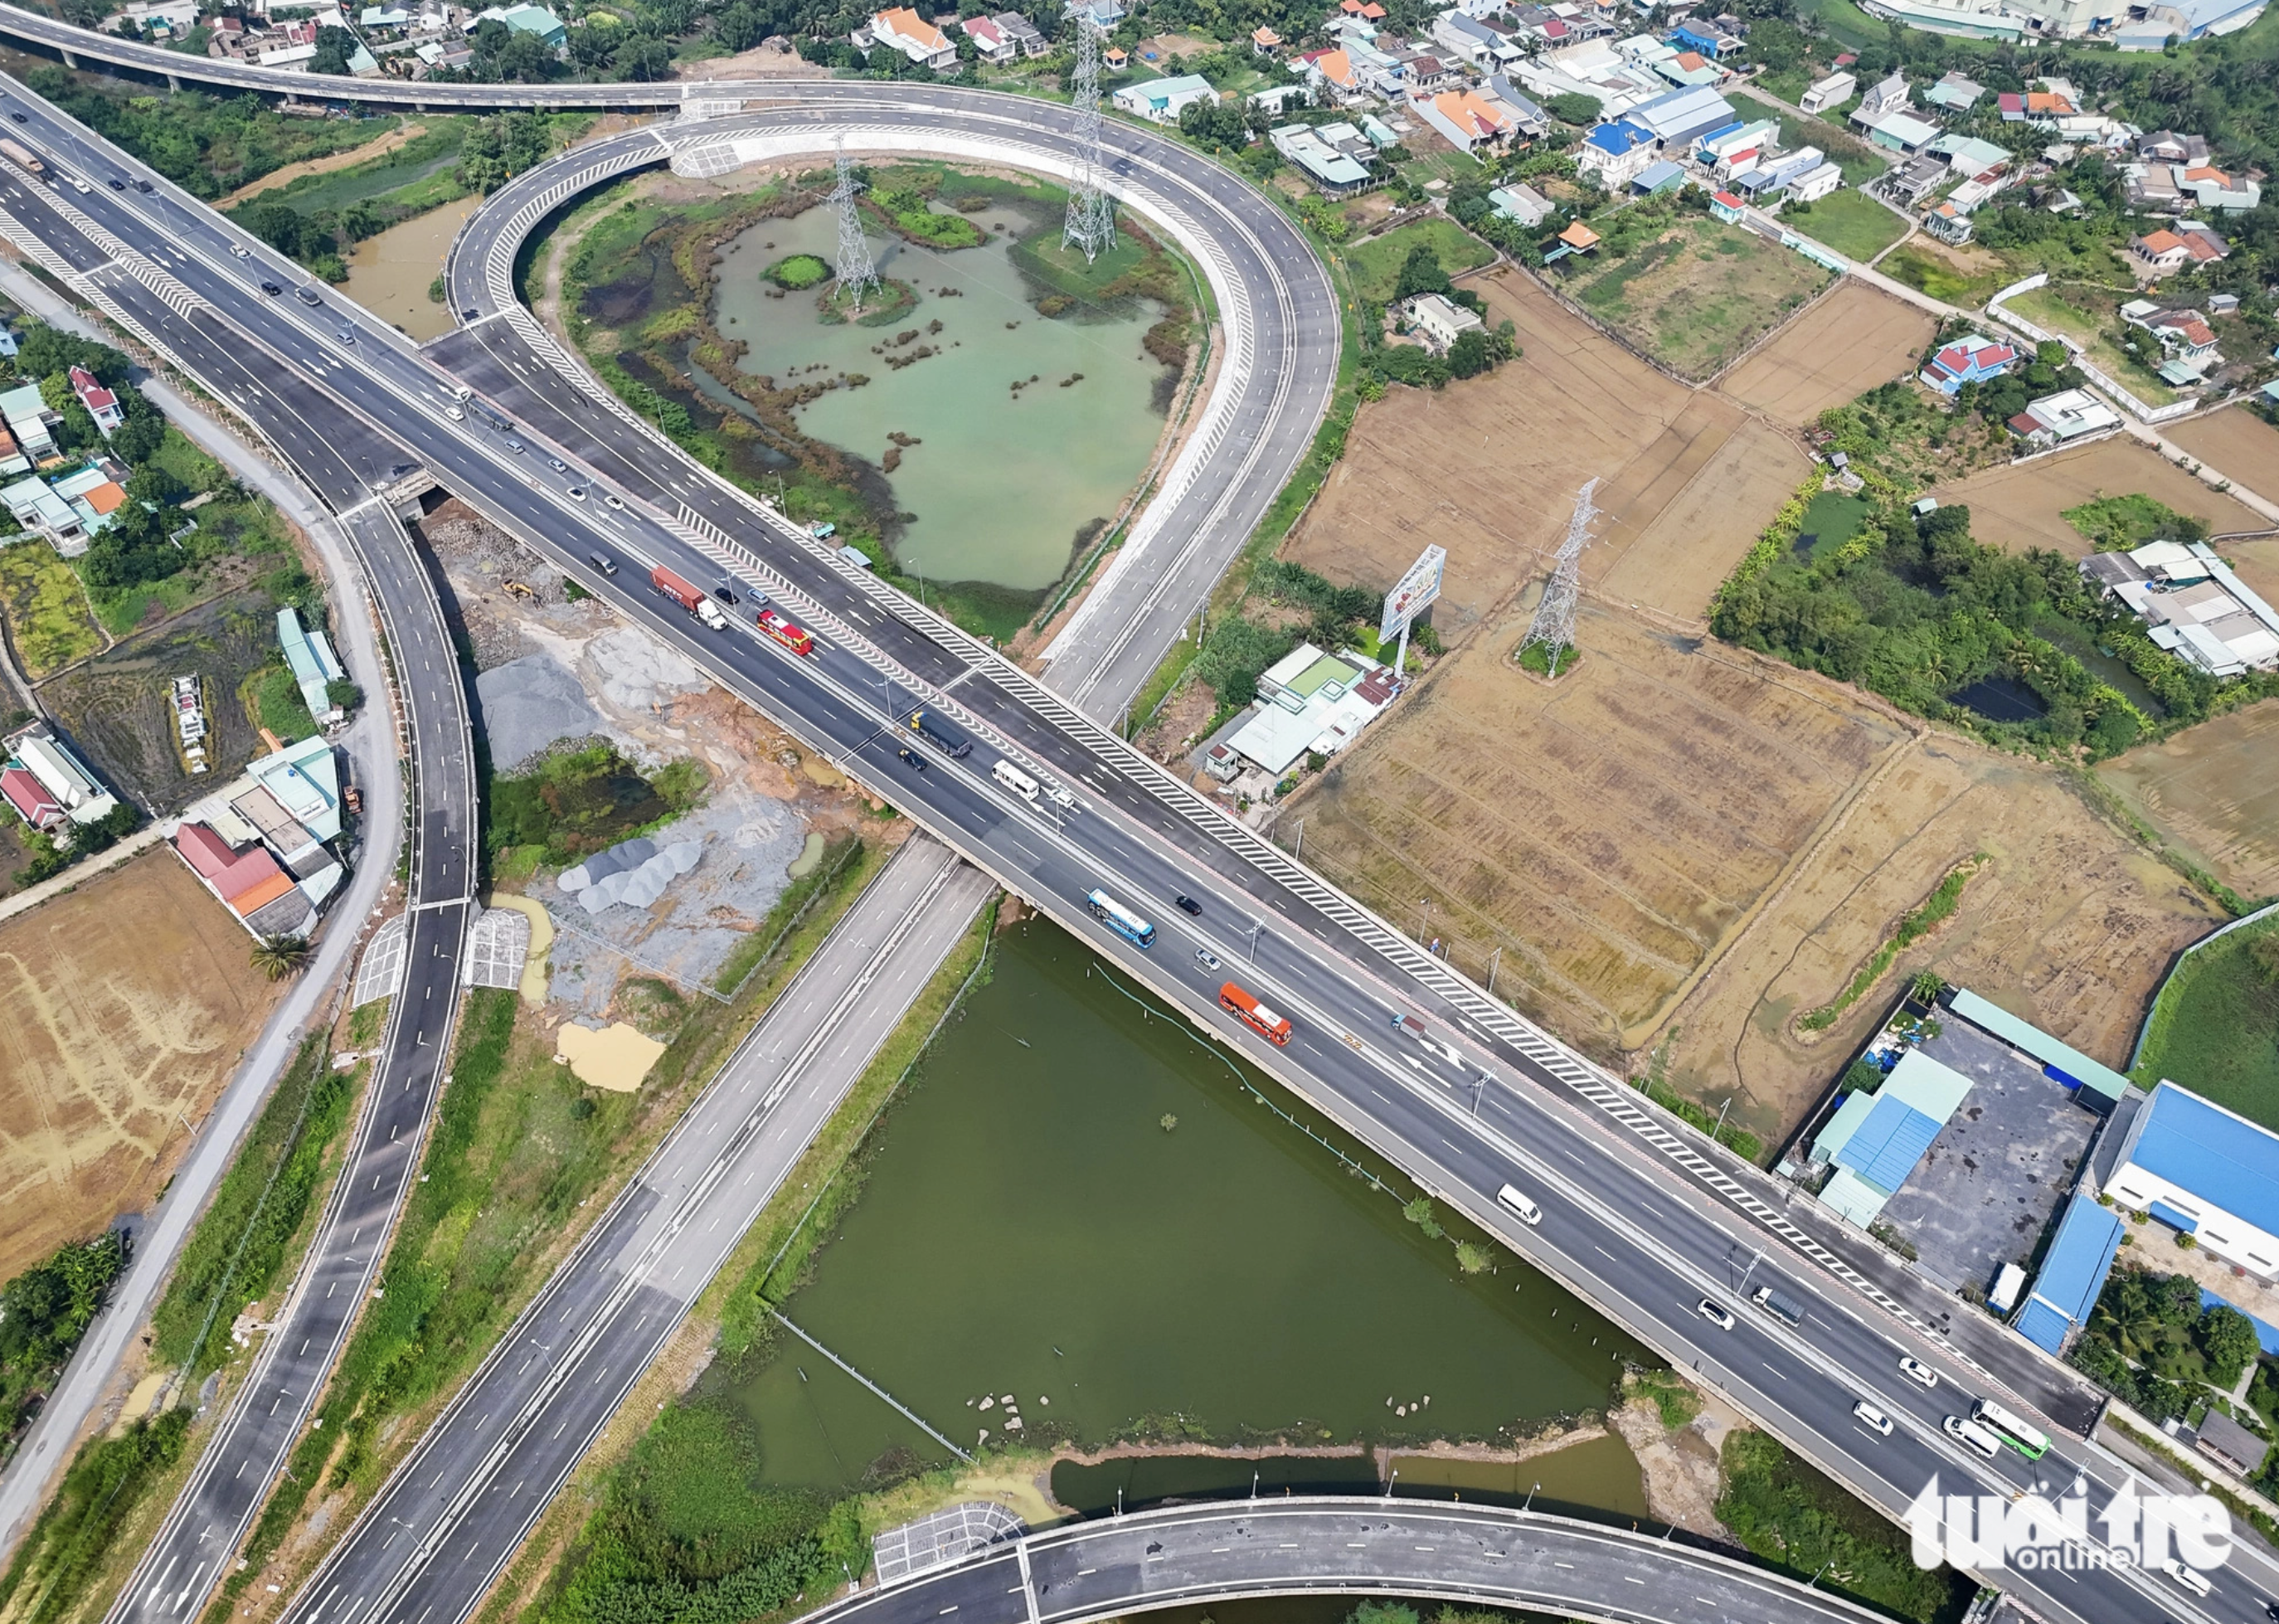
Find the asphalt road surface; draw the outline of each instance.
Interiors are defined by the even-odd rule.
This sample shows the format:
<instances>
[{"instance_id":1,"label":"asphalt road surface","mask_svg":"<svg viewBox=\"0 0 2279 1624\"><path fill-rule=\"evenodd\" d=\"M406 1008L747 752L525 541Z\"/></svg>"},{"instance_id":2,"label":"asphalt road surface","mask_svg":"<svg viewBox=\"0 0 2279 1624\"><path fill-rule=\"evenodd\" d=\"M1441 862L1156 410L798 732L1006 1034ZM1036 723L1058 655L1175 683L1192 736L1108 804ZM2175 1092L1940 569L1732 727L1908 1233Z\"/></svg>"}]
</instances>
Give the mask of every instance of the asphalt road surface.
<instances>
[{"instance_id":1,"label":"asphalt road surface","mask_svg":"<svg viewBox=\"0 0 2279 1624\"><path fill-rule=\"evenodd\" d=\"M987 1548L965 1560L850 1597L806 1616L810 1624L934 1624L954 1615L957 1624L1081 1624L1172 1605L1214 1605L1235 1598L1305 1594L1406 1594L1638 1624L1730 1624L1775 1618L1799 1624L1865 1624L1882 1616L1813 1587L1722 1556L1592 1523L1522 1511L1415 1502L1308 1497L1174 1507L1068 1525Z\"/></svg>"},{"instance_id":2,"label":"asphalt road surface","mask_svg":"<svg viewBox=\"0 0 2279 1624\"><path fill-rule=\"evenodd\" d=\"M2007 1456L1989 1465L1959 1451L1937 1426L1995 1382L1954 1354L1999 1367L2021 1402L2060 1413L2082 1391L2064 1373L1964 1317L1950 1339L1931 1335L1896 1290L1875 1304L1878 1283L1787 1221L1769 1183L1690 1146L1645 1112L1608 1097L1602 1077L1255 838L962 634L753 512L717 536L636 501L611 508L598 474L572 466L587 501L543 474L543 444L516 453L500 431L441 416L449 387L379 325L322 293L315 307L248 286L265 259L230 263L228 227L177 201L96 187L74 201L142 252L117 274L234 310L267 312L256 330L270 353L368 425L383 423L449 486L635 618L689 650L725 682L957 850L1263 1066L1679 1365L1689 1366L1871 1501L1896 1512L1938 1472L1949 1489L2064 1487L2081 1471L2100 1505L2122 1475L2105 1455L2065 1438L2036 1469ZM2267 1551L2244 1549L2203 1603L2156 1578L2104 1571L2005 1578L2049 1616L2108 1621L2258 1617L2275 1581ZM303 1600L326 1624L449 1622L418 1590L421 1550L413 1544L388 1580ZM728 631L709 631L641 585L644 567L599 573L586 556L601 550L736 584L738 615ZM1288 1046L1270 1045L1220 1012L1216 989L1232 976L1293 1018ZM817 654L803 660L751 630L749 596L760 586L822 634ZM981 742L967 756L948 755L896 726L915 693ZM1082 811L1064 814L1004 789L988 771L1002 757L1071 788ZM1085 900L1097 888L1158 923L1144 950L1100 927ZM1798 1328L1763 1315L1741 1292L1776 1275L1810 1305ZM1523 1185L1544 1209L1536 1228L1502 1217L1494 1195L1507 1181ZM1426 1049L1387 1024L1404 1007L1435 1017L1441 1048ZM1899 1423L1889 1438L1852 1422L1854 1397L1869 1397ZM1896 1368L1907 1351L1944 1373L1936 1392L1907 1383ZM83 162L126 162L56 129L41 133ZM388 1545L381 1523L353 1531L340 1560ZM514 1485L495 1476L455 1492L512 1495ZM1695 1312L1703 1297L1727 1306L1730 1330ZM1178 893L1201 899L1193 918L1170 906Z\"/></svg>"}]
</instances>

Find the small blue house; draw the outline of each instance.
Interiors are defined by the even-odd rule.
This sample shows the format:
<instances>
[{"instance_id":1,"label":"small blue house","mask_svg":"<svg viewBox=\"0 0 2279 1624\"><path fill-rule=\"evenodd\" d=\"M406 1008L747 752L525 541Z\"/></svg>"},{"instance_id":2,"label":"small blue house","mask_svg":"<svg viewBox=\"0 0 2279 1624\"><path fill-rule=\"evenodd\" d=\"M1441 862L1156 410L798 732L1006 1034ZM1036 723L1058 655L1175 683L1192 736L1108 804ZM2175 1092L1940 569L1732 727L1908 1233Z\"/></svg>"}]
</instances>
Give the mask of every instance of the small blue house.
<instances>
[{"instance_id":1,"label":"small blue house","mask_svg":"<svg viewBox=\"0 0 2279 1624\"><path fill-rule=\"evenodd\" d=\"M1703 20L1689 19L1680 23L1666 38L1666 42L1682 50L1692 50L1713 60L1733 55L1744 50L1744 42Z\"/></svg>"}]
</instances>

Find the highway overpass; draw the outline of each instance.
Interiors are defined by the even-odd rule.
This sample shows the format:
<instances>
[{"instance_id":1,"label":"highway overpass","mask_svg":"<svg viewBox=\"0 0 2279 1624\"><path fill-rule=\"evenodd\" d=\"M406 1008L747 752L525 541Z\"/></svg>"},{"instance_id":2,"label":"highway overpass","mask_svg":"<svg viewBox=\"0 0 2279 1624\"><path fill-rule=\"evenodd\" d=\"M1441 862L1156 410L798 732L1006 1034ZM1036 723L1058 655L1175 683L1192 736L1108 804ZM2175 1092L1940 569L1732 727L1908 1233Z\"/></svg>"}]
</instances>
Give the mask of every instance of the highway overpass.
<instances>
[{"instance_id":1,"label":"highway overpass","mask_svg":"<svg viewBox=\"0 0 2279 1624\"><path fill-rule=\"evenodd\" d=\"M1178 1506L1067 1524L987 1547L965 1559L851 1596L804 1616L808 1624L1091 1624L1166 1606L1213 1606L1236 1600L1300 1595L1398 1595L1627 1624L1866 1624L1883 1616L1795 1579L1687 1544L1551 1514L1460 1505L1313 1497Z\"/></svg>"},{"instance_id":2,"label":"highway overpass","mask_svg":"<svg viewBox=\"0 0 2279 1624\"><path fill-rule=\"evenodd\" d=\"M1639 1107L1631 1094L1491 1000L972 640L809 542L760 505L675 466L651 473L624 512L572 498L483 427L445 419L448 383L376 322L326 293L314 308L259 294L255 274L298 274L163 188L153 198L100 187L81 199L26 199L23 227L85 259L81 280L125 278L243 323L237 330L353 417L408 446L443 481L633 618L687 649L723 681L1219 1036L1258 1061L1418 1178L1886 1510L1905 1505L1932 1474L2011 1490L2083 1470L2103 1498L2122 1478L2112 1461L2066 1442L2037 1470L1959 1455L1936 1424L2002 1374L2010 1397L2058 1414L2081 1403L2081 1387L1966 1314L1942 1337L1941 1308L1864 1249L1846 1252L1782 1213L1778 1189ZM370 1583L311 1587L289 1612L309 1624L458 1619L481 1595L465 1576L496 1571L559 1475L506 1476L507 1456L464 1449L444 1480L422 1483L411 1538L369 1517L348 1535L327 1573L358 1564ZM710 634L625 578L599 576L584 560L594 547L763 586L824 635L819 657L802 661L742 628ZM2257 1617L2274 1575L2261 1550L2245 1553L2198 1605L2152 1578L2107 1574L2013 1581L2052 1616L2118 1620ZM828 113L848 121L901 117L914 133L1004 118L1002 98L849 84L830 88ZM955 718L981 742L965 760L918 746L923 771L897 757L894 720L916 694ZM1214 993L1225 966L1299 1022L1288 1048L1266 1045L1220 1013ZM1020 801L986 776L1000 753L1076 787L1085 811L1065 819ZM582 388L564 422L592 422L626 463L662 460L641 425ZM1800 1328L1758 1314L1738 1289L1772 1267L1812 1301ZM1084 907L1099 886L1159 921L1148 950L1106 935ZM141 172L42 112L42 135L77 166ZM596 1350L551 1345L539 1381L556 1393L577 1389ZM1449 1054L1421 1050L1386 1025L1403 1008L1433 1016L1454 1043ZM687 1220L747 1223L756 1207L717 1181ZM725 525L687 504L646 499L663 479L738 504ZM1545 1208L1539 1228L1510 1222L1492 1201L1503 1181L1523 1181ZM1900 1422L1888 1439L1851 1422L1853 1397L1870 1397ZM1934 1394L1897 1377L1900 1351L1928 1358L1945 1376ZM1167 168L1213 166L1171 144L1119 131ZM534 1391L523 1435L571 1420ZM1712 1328L1693 1311L1703 1296L1733 1307L1732 1328ZM1182 890L1204 899L1195 920L1168 906ZM571 477L604 488L602 471L572 463Z\"/></svg>"}]
</instances>

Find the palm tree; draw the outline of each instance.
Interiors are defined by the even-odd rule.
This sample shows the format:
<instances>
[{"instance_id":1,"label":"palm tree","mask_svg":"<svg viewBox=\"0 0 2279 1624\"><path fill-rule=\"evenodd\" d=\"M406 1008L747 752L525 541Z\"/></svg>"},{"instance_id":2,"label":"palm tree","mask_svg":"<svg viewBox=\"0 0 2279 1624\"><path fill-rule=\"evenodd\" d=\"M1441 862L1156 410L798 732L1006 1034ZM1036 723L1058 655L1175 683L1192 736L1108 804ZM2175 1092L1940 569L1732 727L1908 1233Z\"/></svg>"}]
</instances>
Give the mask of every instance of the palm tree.
<instances>
[{"instance_id":1,"label":"palm tree","mask_svg":"<svg viewBox=\"0 0 2279 1624\"><path fill-rule=\"evenodd\" d=\"M306 936L278 934L262 936L250 951L251 966L263 973L272 982L280 981L303 967L310 954L310 945Z\"/></svg>"}]
</instances>

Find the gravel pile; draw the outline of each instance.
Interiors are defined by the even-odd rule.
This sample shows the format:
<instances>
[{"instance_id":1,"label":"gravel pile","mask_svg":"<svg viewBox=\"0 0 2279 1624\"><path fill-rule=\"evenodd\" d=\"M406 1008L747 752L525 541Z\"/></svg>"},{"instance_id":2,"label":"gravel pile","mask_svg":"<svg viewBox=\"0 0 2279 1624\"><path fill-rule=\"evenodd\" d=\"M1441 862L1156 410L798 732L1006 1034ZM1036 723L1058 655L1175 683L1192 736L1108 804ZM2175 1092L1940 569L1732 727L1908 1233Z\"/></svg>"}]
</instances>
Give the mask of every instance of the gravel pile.
<instances>
[{"instance_id":1,"label":"gravel pile","mask_svg":"<svg viewBox=\"0 0 2279 1624\"><path fill-rule=\"evenodd\" d=\"M549 654L532 654L480 673L474 681L477 709L487 737L495 772L510 773L560 740L587 737L605 732L603 721L575 676Z\"/></svg>"}]
</instances>

